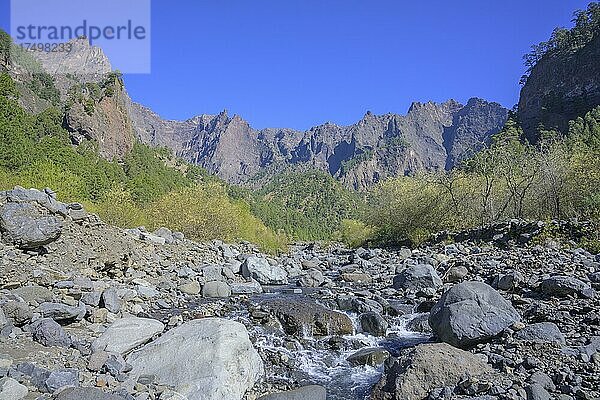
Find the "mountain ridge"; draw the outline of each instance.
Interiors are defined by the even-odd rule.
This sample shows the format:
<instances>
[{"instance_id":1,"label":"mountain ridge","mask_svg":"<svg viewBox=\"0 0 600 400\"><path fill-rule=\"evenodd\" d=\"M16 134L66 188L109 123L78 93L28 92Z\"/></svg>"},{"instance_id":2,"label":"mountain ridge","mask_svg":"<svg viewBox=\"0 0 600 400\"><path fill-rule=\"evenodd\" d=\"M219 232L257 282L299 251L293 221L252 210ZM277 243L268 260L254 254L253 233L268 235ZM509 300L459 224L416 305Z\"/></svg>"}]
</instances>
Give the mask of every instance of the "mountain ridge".
<instances>
[{"instance_id":1,"label":"mountain ridge","mask_svg":"<svg viewBox=\"0 0 600 400\"><path fill-rule=\"evenodd\" d=\"M105 81L111 63L99 47L91 46L83 37L72 40L74 53L67 55L34 54L45 71L55 78L61 100L70 104L66 112L65 127L74 134L73 142L77 145L83 138L98 141L100 153L107 159L121 159L132 148L134 139L152 146L168 147L176 155L199 166L233 184L245 184L258 174L270 171L273 165L294 166L309 166L327 172L348 187L363 190L386 178L452 168L467 156L477 150L502 128L508 116L508 110L496 103L472 97L465 106L452 99L442 103L428 102L413 102L405 115L391 113L376 115L367 111L359 121L350 125L339 125L329 122L315 126L303 131L287 128L271 128L255 129L240 114L231 116L225 111L218 114L200 114L184 121L164 119L149 108L133 101L117 73L118 84L107 90ZM72 73L82 67L80 76ZM70 71L63 75L58 71Z\"/></svg>"},{"instance_id":2,"label":"mountain ridge","mask_svg":"<svg viewBox=\"0 0 600 400\"><path fill-rule=\"evenodd\" d=\"M138 130L138 136L144 143L169 147L179 156L199 165L233 183L245 183L262 170L276 163L283 163L287 165L308 164L325 171L355 189L363 189L385 177L416 173L422 170L438 170L452 167L463 159L468 150L475 151L502 127L508 116L508 110L499 104L472 97L465 106L452 99L443 103L425 102L413 102L405 115L391 113L376 115L368 111L355 124L343 125L327 122L302 131L288 128L271 128L255 129L239 115L230 116L224 111L216 115L202 114L183 121L165 120L148 108L132 102L134 124ZM385 150L391 143L397 147L416 145L417 150L391 153ZM455 118L461 110L469 117L473 112L483 114L469 119L470 125L465 124L463 120ZM376 161L368 165L369 158L365 154L376 156ZM482 123L478 127L474 122L482 119ZM450 138L446 137L448 130L453 132ZM404 139L405 134L412 139ZM453 146L455 141L461 146ZM394 168L394 164L404 167ZM360 171L355 169L362 164ZM353 168L347 168L349 162Z\"/></svg>"}]
</instances>

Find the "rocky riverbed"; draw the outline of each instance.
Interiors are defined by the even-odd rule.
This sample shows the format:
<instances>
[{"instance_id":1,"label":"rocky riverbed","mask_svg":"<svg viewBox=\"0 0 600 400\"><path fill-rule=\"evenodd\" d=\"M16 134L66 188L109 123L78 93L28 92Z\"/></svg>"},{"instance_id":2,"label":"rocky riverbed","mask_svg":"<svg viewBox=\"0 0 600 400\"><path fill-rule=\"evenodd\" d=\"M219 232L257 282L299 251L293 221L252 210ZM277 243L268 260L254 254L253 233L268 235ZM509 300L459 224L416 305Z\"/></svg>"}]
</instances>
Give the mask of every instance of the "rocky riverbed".
<instances>
[{"instance_id":1,"label":"rocky riverbed","mask_svg":"<svg viewBox=\"0 0 600 400\"><path fill-rule=\"evenodd\" d=\"M59 203L51 191L17 189L0 193L0 399L120 400L177 399L201 400L280 399L516 399L600 399L600 297L600 256L547 239L536 241L536 234L507 235L519 227L540 229L543 224L512 221L488 240L445 242L414 249L347 249L340 246L298 245L278 257L262 254L250 244L196 243L164 228L151 233L141 229L123 230L107 225L78 205Z\"/></svg>"}]
</instances>

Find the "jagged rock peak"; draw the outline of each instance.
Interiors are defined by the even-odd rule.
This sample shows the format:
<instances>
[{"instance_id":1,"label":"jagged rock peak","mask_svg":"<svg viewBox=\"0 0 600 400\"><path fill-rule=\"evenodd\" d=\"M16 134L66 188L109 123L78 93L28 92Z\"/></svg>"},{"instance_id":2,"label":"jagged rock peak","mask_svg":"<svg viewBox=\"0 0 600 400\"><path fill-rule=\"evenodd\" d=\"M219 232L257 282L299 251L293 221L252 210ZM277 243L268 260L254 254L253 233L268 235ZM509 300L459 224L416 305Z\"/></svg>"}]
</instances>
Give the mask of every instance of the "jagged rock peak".
<instances>
[{"instance_id":1,"label":"jagged rock peak","mask_svg":"<svg viewBox=\"0 0 600 400\"><path fill-rule=\"evenodd\" d=\"M84 79L95 78L102 76L112 71L112 66L108 58L100 47L92 46L86 37L78 37L67 42L72 46L71 52L38 52L35 54L45 70L51 75L70 74Z\"/></svg>"}]
</instances>

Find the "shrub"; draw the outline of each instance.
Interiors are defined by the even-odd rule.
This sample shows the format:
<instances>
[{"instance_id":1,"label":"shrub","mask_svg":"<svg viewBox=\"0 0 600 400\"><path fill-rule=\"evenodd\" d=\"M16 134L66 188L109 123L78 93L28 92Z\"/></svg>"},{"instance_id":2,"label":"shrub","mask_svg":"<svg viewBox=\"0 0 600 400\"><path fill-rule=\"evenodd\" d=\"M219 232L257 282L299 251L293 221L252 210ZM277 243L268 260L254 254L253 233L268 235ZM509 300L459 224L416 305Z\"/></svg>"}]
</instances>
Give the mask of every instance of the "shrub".
<instances>
[{"instance_id":1,"label":"shrub","mask_svg":"<svg viewBox=\"0 0 600 400\"><path fill-rule=\"evenodd\" d=\"M164 226L174 230L183 232L186 236L194 240L205 241L216 239L231 241L247 240L255 243L267 250L281 249L285 241L284 237L275 234L260 221L250 213L249 206L241 202L230 200L223 185L215 183L210 183L182 189L167 194L150 204L146 209L149 220L149 224L152 229Z\"/></svg>"},{"instance_id":2,"label":"shrub","mask_svg":"<svg viewBox=\"0 0 600 400\"><path fill-rule=\"evenodd\" d=\"M337 233L337 240L338 240L350 247L355 248L366 245L372 238L373 233L373 229L369 227L364 223L362 221L350 219L345 219L341 221L339 230Z\"/></svg>"},{"instance_id":3,"label":"shrub","mask_svg":"<svg viewBox=\"0 0 600 400\"><path fill-rule=\"evenodd\" d=\"M130 228L144 226L149 222L144 212L135 202L130 192L126 191L122 186L116 186L104 193L101 200L96 203L87 203L86 206L90 212L96 213L106 223L125 228Z\"/></svg>"}]
</instances>

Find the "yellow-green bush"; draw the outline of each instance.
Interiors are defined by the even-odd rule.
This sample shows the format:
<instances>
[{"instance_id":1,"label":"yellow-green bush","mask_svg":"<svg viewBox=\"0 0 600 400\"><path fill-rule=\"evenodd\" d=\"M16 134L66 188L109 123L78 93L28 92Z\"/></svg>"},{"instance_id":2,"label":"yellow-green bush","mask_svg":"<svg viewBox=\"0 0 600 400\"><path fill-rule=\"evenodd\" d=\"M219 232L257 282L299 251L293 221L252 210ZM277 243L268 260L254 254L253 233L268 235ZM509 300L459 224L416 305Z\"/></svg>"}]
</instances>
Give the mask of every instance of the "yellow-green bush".
<instances>
[{"instance_id":1,"label":"yellow-green bush","mask_svg":"<svg viewBox=\"0 0 600 400\"><path fill-rule=\"evenodd\" d=\"M376 227L375 239L381 242L396 242L408 240L413 244L420 244L427 235L441 229L447 225L449 213L447 194L437 185L432 184L427 177L401 177L384 182L374 189L371 200L370 209L366 216L366 223Z\"/></svg>"},{"instance_id":2,"label":"yellow-green bush","mask_svg":"<svg viewBox=\"0 0 600 400\"><path fill-rule=\"evenodd\" d=\"M59 200L68 202L73 201L80 201L85 198L86 188L86 184L81 177L63 168L59 165L51 161L44 160L35 162L22 169L16 176L19 185L28 188L37 188L42 189L48 187L55 191Z\"/></svg>"},{"instance_id":3,"label":"yellow-green bush","mask_svg":"<svg viewBox=\"0 0 600 400\"><path fill-rule=\"evenodd\" d=\"M144 212L134 201L132 195L121 186L117 186L105 193L100 201L96 203L89 202L85 203L86 209L91 212L95 213L106 223L125 228L132 228L146 225L148 221Z\"/></svg>"},{"instance_id":4,"label":"yellow-green bush","mask_svg":"<svg viewBox=\"0 0 600 400\"><path fill-rule=\"evenodd\" d=\"M361 221L352 219L345 219L341 221L339 230L336 239L350 247L354 248L366 245L373 235L373 229Z\"/></svg>"},{"instance_id":5,"label":"yellow-green bush","mask_svg":"<svg viewBox=\"0 0 600 400\"><path fill-rule=\"evenodd\" d=\"M274 251L285 246L285 237L274 233L250 213L249 207L244 203L231 201L222 185L216 182L178 190L167 194L149 205L145 210L148 217L148 226L153 229L163 226L182 232L189 238L200 241L219 239L227 241L233 241L246 240L257 244L267 250Z\"/></svg>"}]
</instances>

